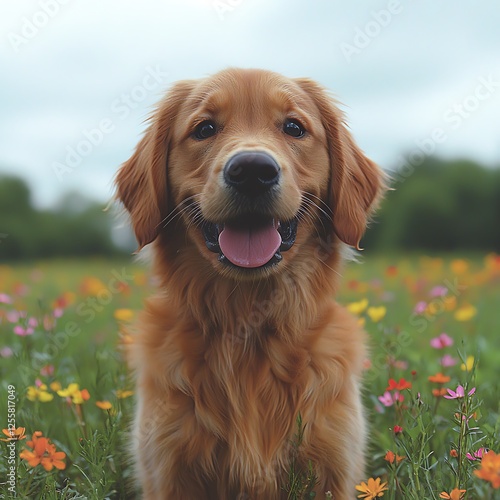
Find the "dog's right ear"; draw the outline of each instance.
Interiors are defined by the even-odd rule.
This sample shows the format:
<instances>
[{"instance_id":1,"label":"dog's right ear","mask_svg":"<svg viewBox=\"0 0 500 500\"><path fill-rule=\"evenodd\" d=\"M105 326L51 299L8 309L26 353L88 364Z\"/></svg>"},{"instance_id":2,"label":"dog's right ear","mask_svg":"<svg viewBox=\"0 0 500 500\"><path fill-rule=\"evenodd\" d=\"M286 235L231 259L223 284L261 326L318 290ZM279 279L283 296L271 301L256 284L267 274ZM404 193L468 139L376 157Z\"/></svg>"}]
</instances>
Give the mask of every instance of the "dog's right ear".
<instances>
[{"instance_id":1,"label":"dog's right ear","mask_svg":"<svg viewBox=\"0 0 500 500\"><path fill-rule=\"evenodd\" d=\"M180 107L194 86L192 81L185 81L175 84L160 103L149 119L150 124L132 156L122 165L115 178L115 183L117 190L115 197L121 201L130 214L132 225L139 245L138 251L157 237L162 222L169 212L167 196L167 172L168 154L171 138L172 127Z\"/></svg>"}]
</instances>

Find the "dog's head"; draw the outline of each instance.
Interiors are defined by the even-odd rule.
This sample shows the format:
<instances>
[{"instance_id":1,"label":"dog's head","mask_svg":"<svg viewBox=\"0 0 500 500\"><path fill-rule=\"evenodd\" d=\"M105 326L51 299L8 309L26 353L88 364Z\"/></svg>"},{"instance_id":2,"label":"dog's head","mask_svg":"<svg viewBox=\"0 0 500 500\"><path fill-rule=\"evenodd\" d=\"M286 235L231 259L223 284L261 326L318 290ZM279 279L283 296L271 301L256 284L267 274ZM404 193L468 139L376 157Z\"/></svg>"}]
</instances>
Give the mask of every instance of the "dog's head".
<instances>
[{"instance_id":1,"label":"dog's head","mask_svg":"<svg viewBox=\"0 0 500 500\"><path fill-rule=\"evenodd\" d=\"M363 154L354 142L344 123L342 114L322 87L309 79L290 79L268 71L229 69L202 80L180 82L174 85L152 116L150 125L132 157L122 166L117 176L117 195L129 212L140 248L155 240L159 234L182 230L186 244L196 246L197 252L223 274L235 277L266 276L279 270L283 262L291 262L304 244L321 229L330 231L346 244L357 247L366 227L368 218L383 189L383 176L378 167Z\"/></svg>"}]
</instances>

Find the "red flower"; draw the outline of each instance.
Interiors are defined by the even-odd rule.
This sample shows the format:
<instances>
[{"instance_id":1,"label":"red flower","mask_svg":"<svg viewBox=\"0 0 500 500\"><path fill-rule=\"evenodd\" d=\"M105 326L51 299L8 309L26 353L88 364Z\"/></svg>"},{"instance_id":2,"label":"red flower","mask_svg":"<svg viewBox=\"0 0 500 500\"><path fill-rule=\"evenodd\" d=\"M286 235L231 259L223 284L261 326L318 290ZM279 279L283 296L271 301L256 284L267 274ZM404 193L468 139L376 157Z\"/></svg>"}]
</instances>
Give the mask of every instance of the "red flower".
<instances>
[{"instance_id":1,"label":"red flower","mask_svg":"<svg viewBox=\"0 0 500 500\"><path fill-rule=\"evenodd\" d=\"M405 389L409 389L412 387L412 383L408 381L407 382L404 378L400 378L399 382L397 382L393 379L391 378L388 383L389 383L388 387L385 389L389 391L394 390L396 390L401 391Z\"/></svg>"},{"instance_id":2,"label":"red flower","mask_svg":"<svg viewBox=\"0 0 500 500\"><path fill-rule=\"evenodd\" d=\"M403 431L403 427L399 426L400 425L395 425L393 429L394 432L397 436L397 434L401 434Z\"/></svg>"}]
</instances>

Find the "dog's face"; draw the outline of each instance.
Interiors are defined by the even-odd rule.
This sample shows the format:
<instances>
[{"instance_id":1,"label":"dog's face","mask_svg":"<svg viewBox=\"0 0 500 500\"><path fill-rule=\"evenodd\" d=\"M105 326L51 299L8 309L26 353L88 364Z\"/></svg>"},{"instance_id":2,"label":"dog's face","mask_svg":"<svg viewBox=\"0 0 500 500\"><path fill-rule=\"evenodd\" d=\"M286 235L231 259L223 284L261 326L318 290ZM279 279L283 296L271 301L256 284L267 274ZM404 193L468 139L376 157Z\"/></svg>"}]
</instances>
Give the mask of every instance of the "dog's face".
<instances>
[{"instance_id":1,"label":"dog's face","mask_svg":"<svg viewBox=\"0 0 500 500\"><path fill-rule=\"evenodd\" d=\"M307 79L289 79L266 70L225 70L205 80L179 82L173 87L152 118L152 123L131 159L124 164L117 177L118 196L129 210L140 247L153 241L159 233L181 225L190 244L195 245L201 258L208 259L220 273L235 277L261 277L279 271L321 227L327 227L348 245L357 246L366 226L367 218L382 188L382 177L378 168L360 152L343 124L341 114L320 86Z\"/></svg>"}]
</instances>

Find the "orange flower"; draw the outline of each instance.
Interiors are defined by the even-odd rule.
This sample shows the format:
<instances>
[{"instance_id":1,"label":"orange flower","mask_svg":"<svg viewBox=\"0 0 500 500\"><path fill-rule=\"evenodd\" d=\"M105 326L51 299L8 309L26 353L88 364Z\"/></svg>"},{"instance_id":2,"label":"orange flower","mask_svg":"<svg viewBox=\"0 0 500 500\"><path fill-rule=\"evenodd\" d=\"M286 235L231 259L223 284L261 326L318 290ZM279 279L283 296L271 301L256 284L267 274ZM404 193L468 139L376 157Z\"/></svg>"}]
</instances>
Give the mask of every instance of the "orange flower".
<instances>
[{"instance_id":1,"label":"orange flower","mask_svg":"<svg viewBox=\"0 0 500 500\"><path fill-rule=\"evenodd\" d=\"M3 434L7 435L7 439L2 438L0 441L8 442L11 441L18 441L26 438L25 433L25 428L23 427L19 427L15 429L2 429Z\"/></svg>"},{"instance_id":2,"label":"orange flower","mask_svg":"<svg viewBox=\"0 0 500 500\"><path fill-rule=\"evenodd\" d=\"M400 456L389 450L386 454L384 458L387 461L391 464L393 464L395 460L397 464L406 458L407 457L401 456Z\"/></svg>"},{"instance_id":3,"label":"orange flower","mask_svg":"<svg viewBox=\"0 0 500 500\"><path fill-rule=\"evenodd\" d=\"M454 458L457 458L458 456L458 451L455 449L451 449L450 452L450 456Z\"/></svg>"},{"instance_id":4,"label":"orange flower","mask_svg":"<svg viewBox=\"0 0 500 500\"><path fill-rule=\"evenodd\" d=\"M382 497L387 489L387 482L382 483L380 478L372 479L374 478L369 478L367 482L362 482L358 485L355 486L356 490L363 492L357 497L367 500L371 500Z\"/></svg>"},{"instance_id":5,"label":"orange flower","mask_svg":"<svg viewBox=\"0 0 500 500\"><path fill-rule=\"evenodd\" d=\"M438 389L433 389L432 392L433 396L437 397L441 397L447 394L447 390L443 387L442 387Z\"/></svg>"},{"instance_id":6,"label":"orange flower","mask_svg":"<svg viewBox=\"0 0 500 500\"><path fill-rule=\"evenodd\" d=\"M112 404L108 401L96 401L96 403L95 403L97 407L104 410L108 410L112 408Z\"/></svg>"},{"instance_id":7,"label":"orange flower","mask_svg":"<svg viewBox=\"0 0 500 500\"><path fill-rule=\"evenodd\" d=\"M438 496L443 499L454 500L461 500L466 490L461 490L457 488L455 488L448 494L447 492L443 492Z\"/></svg>"},{"instance_id":8,"label":"orange flower","mask_svg":"<svg viewBox=\"0 0 500 500\"><path fill-rule=\"evenodd\" d=\"M440 372L436 374L428 377L428 379L431 383L444 384L450 381L451 377L445 375Z\"/></svg>"},{"instance_id":9,"label":"orange flower","mask_svg":"<svg viewBox=\"0 0 500 500\"><path fill-rule=\"evenodd\" d=\"M481 468L473 473L478 477L486 481L489 481L494 489L500 488L500 454L496 454L495 452L490 450L483 457L481 461Z\"/></svg>"},{"instance_id":10,"label":"orange flower","mask_svg":"<svg viewBox=\"0 0 500 500\"><path fill-rule=\"evenodd\" d=\"M32 436L32 440L26 443L31 450L26 448L19 454L20 458L26 460L31 467L35 467L40 464L41 464L46 471L51 471L55 467L60 470L65 469L66 465L63 460L67 455L63 452L57 452L54 444L50 443L49 439L42 436L42 431L35 431Z\"/></svg>"}]
</instances>

